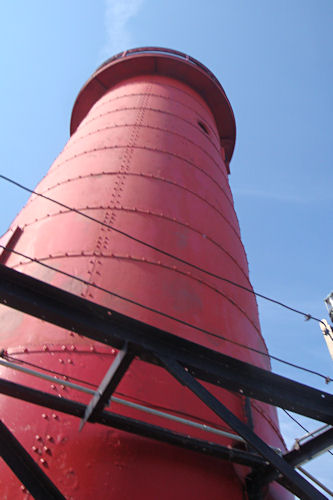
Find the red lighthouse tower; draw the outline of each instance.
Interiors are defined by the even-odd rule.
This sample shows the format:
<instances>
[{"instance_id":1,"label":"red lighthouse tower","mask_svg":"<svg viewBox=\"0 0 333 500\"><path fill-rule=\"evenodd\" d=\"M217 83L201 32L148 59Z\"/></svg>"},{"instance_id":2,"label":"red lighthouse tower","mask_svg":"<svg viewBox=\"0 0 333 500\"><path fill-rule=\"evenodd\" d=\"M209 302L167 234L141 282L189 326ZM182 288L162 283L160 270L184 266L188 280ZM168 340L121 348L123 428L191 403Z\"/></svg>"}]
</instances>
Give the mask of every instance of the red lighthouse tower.
<instances>
[{"instance_id":1,"label":"red lighthouse tower","mask_svg":"<svg viewBox=\"0 0 333 500\"><path fill-rule=\"evenodd\" d=\"M269 370L269 359L253 351L267 351L260 329L256 302L253 295L213 276L218 274L249 289L248 266L228 181L229 165L235 144L235 122L230 104L220 84L207 68L184 54L164 49L147 48L129 51L110 59L96 71L80 92L73 109L70 140L36 190L45 197L33 195L13 223L3 241L11 240L16 253L2 252L2 262L17 270L182 338ZM194 500L221 498L239 500L244 498L246 470L232 464L119 431L88 422L80 433L76 418L1 396L0 411L4 421L68 499L87 500L93 498L162 500L190 498ZM61 381L71 381L95 390L117 354L115 349L4 307L0 315L2 345L10 358L58 377L58 383L38 379L35 388L87 403L91 396L81 394ZM110 409L119 414L142 420L142 407L151 411L144 414L144 421L165 426L162 413L177 417L167 423L169 429L231 447L237 442L227 425L160 367L135 358L116 390ZM253 429L269 446L284 449L275 410L266 404L247 400L242 394L215 387L212 391L242 422L248 422L250 412ZM9 499L30 497L15 476L1 463L0 497ZM24 384L30 375L1 368L3 376ZM276 485L267 492L267 499L291 498ZM207 428L216 430L207 438Z\"/></svg>"}]
</instances>

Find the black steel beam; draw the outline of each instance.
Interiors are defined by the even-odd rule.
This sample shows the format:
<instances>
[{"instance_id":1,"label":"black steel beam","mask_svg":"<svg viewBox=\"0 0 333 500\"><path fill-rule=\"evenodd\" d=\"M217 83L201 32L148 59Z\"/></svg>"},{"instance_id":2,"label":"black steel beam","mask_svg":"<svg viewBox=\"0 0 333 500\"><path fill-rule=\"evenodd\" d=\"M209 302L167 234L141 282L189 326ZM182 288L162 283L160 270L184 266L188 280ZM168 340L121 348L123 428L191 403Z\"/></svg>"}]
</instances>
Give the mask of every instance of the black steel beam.
<instances>
[{"instance_id":1,"label":"black steel beam","mask_svg":"<svg viewBox=\"0 0 333 500\"><path fill-rule=\"evenodd\" d=\"M244 438L246 442L268 461L275 468L285 477L285 486L293 493L303 500L322 500L326 498L306 480L291 466L260 438L245 424L240 420L203 386L183 367L175 360L163 356L159 356L161 361L170 374L172 374L181 384L185 386L199 398L209 408L225 422L235 431Z\"/></svg>"},{"instance_id":2,"label":"black steel beam","mask_svg":"<svg viewBox=\"0 0 333 500\"><path fill-rule=\"evenodd\" d=\"M321 452L328 449L333 446L333 428L331 428L326 431L309 440L302 445L297 449L295 449L284 455L285 460L294 466L301 465L308 461L312 459Z\"/></svg>"},{"instance_id":3,"label":"black steel beam","mask_svg":"<svg viewBox=\"0 0 333 500\"><path fill-rule=\"evenodd\" d=\"M304 463L305 462L310 460L322 451L327 449L329 446L333 446L333 428L328 430L306 442L298 448L286 453L283 457L286 462L295 467ZM249 480L258 487L260 487L273 481L278 479L279 473L272 466L267 466L255 472L251 473L248 477Z\"/></svg>"},{"instance_id":4,"label":"black steel beam","mask_svg":"<svg viewBox=\"0 0 333 500\"><path fill-rule=\"evenodd\" d=\"M254 428L252 411L251 402L250 398L246 397L245 398L244 407L247 423L250 429L253 430Z\"/></svg>"},{"instance_id":5,"label":"black steel beam","mask_svg":"<svg viewBox=\"0 0 333 500\"><path fill-rule=\"evenodd\" d=\"M198 452L224 460L254 468L265 465L265 460L260 456L254 453L215 444L204 440L192 438L172 431L168 429L147 423L104 410L96 415L92 423L97 423L131 433L145 437L193 451ZM34 404L45 407L80 418L84 416L86 405L75 401L64 398L59 398L51 394L18 384L4 379L0 379L0 393L18 399Z\"/></svg>"},{"instance_id":6,"label":"black steel beam","mask_svg":"<svg viewBox=\"0 0 333 500\"><path fill-rule=\"evenodd\" d=\"M209 349L113 311L6 267L0 264L0 302L21 311L69 330L75 331L91 339L119 348L126 342L133 345L138 356L145 361L156 362L153 352L162 353L169 358L173 356L197 378L230 390L240 392L246 396L277 406L332 425L333 421L333 395L310 387Z\"/></svg>"},{"instance_id":7,"label":"black steel beam","mask_svg":"<svg viewBox=\"0 0 333 500\"><path fill-rule=\"evenodd\" d=\"M87 407L86 408L84 416L80 424L80 430L82 429L85 423L89 420L93 420L94 416L104 409L104 408L108 403L111 396L117 387L130 365L135 355L133 350L129 349L127 344L118 352L116 357L110 367Z\"/></svg>"},{"instance_id":8,"label":"black steel beam","mask_svg":"<svg viewBox=\"0 0 333 500\"><path fill-rule=\"evenodd\" d=\"M65 500L65 498L48 477L41 469L25 449L8 429L4 423L0 420L0 455L31 494L36 500L43 500L47 499L54 500Z\"/></svg>"}]
</instances>

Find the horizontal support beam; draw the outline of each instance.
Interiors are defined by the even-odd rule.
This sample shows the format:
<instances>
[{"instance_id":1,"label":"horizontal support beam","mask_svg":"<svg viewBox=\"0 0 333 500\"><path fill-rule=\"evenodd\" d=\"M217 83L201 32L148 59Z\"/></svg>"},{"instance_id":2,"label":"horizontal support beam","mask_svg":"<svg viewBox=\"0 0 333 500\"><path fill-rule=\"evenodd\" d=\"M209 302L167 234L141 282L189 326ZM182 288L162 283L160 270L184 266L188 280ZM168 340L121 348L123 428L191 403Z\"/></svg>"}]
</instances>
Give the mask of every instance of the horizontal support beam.
<instances>
[{"instance_id":1,"label":"horizontal support beam","mask_svg":"<svg viewBox=\"0 0 333 500\"><path fill-rule=\"evenodd\" d=\"M4 423L0 419L0 455L31 494L35 500L64 500L66 499L37 464L26 450L9 430Z\"/></svg>"},{"instance_id":2,"label":"horizontal support beam","mask_svg":"<svg viewBox=\"0 0 333 500\"><path fill-rule=\"evenodd\" d=\"M326 392L315 389L247 363L217 352L126 316L30 277L0 264L0 302L16 309L94 340L121 349L126 341L134 346L137 356L146 361L156 363L154 352L173 357L199 379L272 405L287 409L299 414L333 425L333 396Z\"/></svg>"},{"instance_id":3,"label":"horizontal support beam","mask_svg":"<svg viewBox=\"0 0 333 500\"><path fill-rule=\"evenodd\" d=\"M103 411L96 415L91 423L97 423L133 434L142 436L193 451L198 452L224 460L254 468L265 465L265 460L254 453L215 444L204 440L192 438L172 431L168 429L103 410ZM51 394L3 379L0 379L0 393L18 399L34 404L45 407L74 416L79 418L83 418L86 409L86 405L75 401L64 398L59 398Z\"/></svg>"},{"instance_id":4,"label":"horizontal support beam","mask_svg":"<svg viewBox=\"0 0 333 500\"><path fill-rule=\"evenodd\" d=\"M290 465L281 457L258 436L202 385L183 367L171 358L161 357L161 361L170 374L174 376L181 384L185 386L200 399L203 403L242 437L244 438L246 442L267 460L276 469L284 476L284 482L286 487L293 493L303 500L323 500L327 497L324 496L305 479Z\"/></svg>"}]
</instances>

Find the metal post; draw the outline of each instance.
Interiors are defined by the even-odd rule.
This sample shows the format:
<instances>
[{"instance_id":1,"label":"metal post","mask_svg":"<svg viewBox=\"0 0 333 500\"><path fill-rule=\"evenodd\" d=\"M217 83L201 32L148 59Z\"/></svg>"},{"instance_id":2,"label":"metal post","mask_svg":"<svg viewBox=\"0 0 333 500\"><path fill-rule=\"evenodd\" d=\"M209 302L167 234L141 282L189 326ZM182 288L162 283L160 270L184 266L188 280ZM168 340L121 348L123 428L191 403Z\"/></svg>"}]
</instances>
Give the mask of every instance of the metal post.
<instances>
[{"instance_id":1,"label":"metal post","mask_svg":"<svg viewBox=\"0 0 333 500\"><path fill-rule=\"evenodd\" d=\"M84 417L81 421L79 430L81 430L86 422L100 412L108 403L113 393L129 367L135 355L134 352L129 349L127 342L123 348L123 349L119 351L117 355L92 399L86 409Z\"/></svg>"}]
</instances>

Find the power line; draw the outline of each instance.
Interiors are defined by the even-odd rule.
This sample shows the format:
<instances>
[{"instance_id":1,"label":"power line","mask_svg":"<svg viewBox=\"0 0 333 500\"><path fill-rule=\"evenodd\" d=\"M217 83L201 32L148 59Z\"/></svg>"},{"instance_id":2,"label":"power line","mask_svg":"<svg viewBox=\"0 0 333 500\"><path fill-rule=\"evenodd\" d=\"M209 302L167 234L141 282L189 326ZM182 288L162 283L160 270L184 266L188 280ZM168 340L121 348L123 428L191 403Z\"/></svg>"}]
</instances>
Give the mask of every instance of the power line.
<instances>
[{"instance_id":1,"label":"power line","mask_svg":"<svg viewBox=\"0 0 333 500\"><path fill-rule=\"evenodd\" d=\"M114 227L87 214L54 199L33 190L17 182L12 179L0 174L0 178L30 193L45 199L79 215L110 229L128 238L149 248L186 265L210 276L230 284L246 291L260 298L280 306L304 317L306 321L310 320L314 320L323 324L322 320L310 314L297 309L277 300L255 291L252 289L219 275L198 266L157 247L134 236L120 229Z\"/></svg>"},{"instance_id":2,"label":"power line","mask_svg":"<svg viewBox=\"0 0 333 500\"><path fill-rule=\"evenodd\" d=\"M286 410L283 407L282 410L286 413L288 417L292 420L303 430L307 433L310 434L310 431L303 426L299 421ZM328 453L333 456L333 452L329 450L327 450Z\"/></svg>"},{"instance_id":3,"label":"power line","mask_svg":"<svg viewBox=\"0 0 333 500\"><path fill-rule=\"evenodd\" d=\"M327 384L333 380L332 378L319 372L307 368L290 362L264 352L223 336L197 326L156 309L145 305L135 300L128 298L99 286L81 278L47 264L20 252L7 248L3 245L0 244L0 248L29 260L29 261L37 263L37 264L66 276L84 284L93 287L110 295L154 313L172 320L178 323L196 330L208 335L256 353L281 363L317 376L323 378Z\"/></svg>"}]
</instances>

